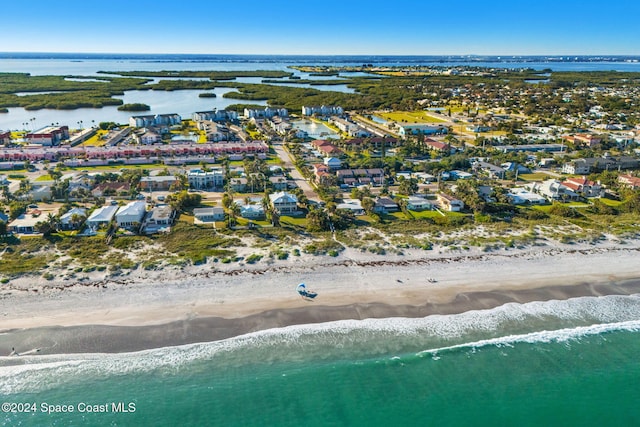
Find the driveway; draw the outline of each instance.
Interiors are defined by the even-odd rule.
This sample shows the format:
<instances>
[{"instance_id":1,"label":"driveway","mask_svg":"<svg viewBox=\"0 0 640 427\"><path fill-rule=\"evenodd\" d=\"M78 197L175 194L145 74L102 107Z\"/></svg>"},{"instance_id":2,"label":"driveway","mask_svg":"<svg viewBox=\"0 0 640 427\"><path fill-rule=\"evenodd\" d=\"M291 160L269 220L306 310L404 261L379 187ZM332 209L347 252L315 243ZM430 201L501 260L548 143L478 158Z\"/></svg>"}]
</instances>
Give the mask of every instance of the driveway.
<instances>
[{"instance_id":1,"label":"driveway","mask_svg":"<svg viewBox=\"0 0 640 427\"><path fill-rule=\"evenodd\" d=\"M306 197L310 200L320 201L320 198L311 185L302 175L295 166L288 152L286 151L282 142L273 142L272 145L277 155L284 163L284 167L288 169L293 180L298 187L301 188Z\"/></svg>"}]
</instances>

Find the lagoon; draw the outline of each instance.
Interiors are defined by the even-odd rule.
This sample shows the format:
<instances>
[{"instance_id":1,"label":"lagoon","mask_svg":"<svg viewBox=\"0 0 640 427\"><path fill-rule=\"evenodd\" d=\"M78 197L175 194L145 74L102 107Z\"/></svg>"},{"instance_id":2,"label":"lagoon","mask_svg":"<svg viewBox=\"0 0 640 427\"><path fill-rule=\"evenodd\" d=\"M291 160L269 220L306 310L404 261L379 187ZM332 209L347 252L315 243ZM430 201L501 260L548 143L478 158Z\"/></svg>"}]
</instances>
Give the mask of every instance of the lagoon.
<instances>
[{"instance_id":1,"label":"lagoon","mask_svg":"<svg viewBox=\"0 0 640 427\"><path fill-rule=\"evenodd\" d=\"M148 90L144 91L128 91L122 96L114 96L126 103L144 103L150 106L151 110L143 114L153 114L176 113L181 115L184 120L190 118L194 112L216 109L224 109L229 105L241 103L244 101L223 97L224 94L236 90L232 88L217 88L213 91L195 90L159 91ZM70 128L81 127L78 122L82 121L82 127L86 127L103 122L128 123L129 117L139 114L125 111L118 111L116 105L99 108L84 108L73 110L57 110L45 109L30 111L20 108L9 108L9 112L0 114L0 129L17 130L24 130L24 123L28 123L28 130L34 130L53 123L58 123L69 126ZM215 93L216 98L200 98L199 94L204 92ZM267 105L266 101L251 101L252 104Z\"/></svg>"}]
</instances>

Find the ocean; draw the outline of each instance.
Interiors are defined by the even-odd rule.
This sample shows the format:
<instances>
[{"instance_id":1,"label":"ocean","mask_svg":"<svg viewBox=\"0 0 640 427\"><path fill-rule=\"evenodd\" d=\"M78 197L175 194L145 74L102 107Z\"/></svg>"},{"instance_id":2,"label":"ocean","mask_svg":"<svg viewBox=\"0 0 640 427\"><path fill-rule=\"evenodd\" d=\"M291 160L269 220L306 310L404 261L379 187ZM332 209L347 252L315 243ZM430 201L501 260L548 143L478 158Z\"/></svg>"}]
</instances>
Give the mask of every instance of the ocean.
<instances>
[{"instance_id":1,"label":"ocean","mask_svg":"<svg viewBox=\"0 0 640 427\"><path fill-rule=\"evenodd\" d=\"M435 315L417 319L403 318L352 320L267 330L217 342L149 350L135 353L0 357L0 402L4 402L0 424L8 426L143 426L209 425L240 426L486 426L508 425L529 426L640 426L640 295L627 296L583 297L561 301L510 303L497 308L452 315ZM54 412L65 408L74 412Z\"/></svg>"}]
</instances>

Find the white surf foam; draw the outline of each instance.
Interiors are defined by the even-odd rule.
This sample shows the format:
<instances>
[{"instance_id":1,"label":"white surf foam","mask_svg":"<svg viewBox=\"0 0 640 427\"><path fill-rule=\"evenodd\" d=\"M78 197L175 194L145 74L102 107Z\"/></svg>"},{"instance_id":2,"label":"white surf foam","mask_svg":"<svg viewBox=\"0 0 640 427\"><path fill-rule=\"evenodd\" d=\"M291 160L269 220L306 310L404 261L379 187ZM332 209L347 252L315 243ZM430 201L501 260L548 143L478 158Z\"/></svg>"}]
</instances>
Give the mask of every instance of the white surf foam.
<instances>
[{"instance_id":1,"label":"white surf foam","mask_svg":"<svg viewBox=\"0 0 640 427\"><path fill-rule=\"evenodd\" d=\"M559 301L535 302L523 304L511 303L488 310L476 310L454 315L434 315L423 318L394 318L338 321L319 324L299 325L260 331L220 341L161 348L132 353L108 354L84 354L37 356L22 356L18 358L0 358L0 393L9 394L58 386L68 381L89 376L107 376L163 370L170 372L192 362L215 360L217 366L301 361L309 358L330 360L338 358L367 357L432 348L436 351L481 343L495 345L524 339L541 340L584 332L581 328L591 331L624 325L635 327L640 319L640 297L634 296L583 297Z\"/></svg>"}]
</instances>

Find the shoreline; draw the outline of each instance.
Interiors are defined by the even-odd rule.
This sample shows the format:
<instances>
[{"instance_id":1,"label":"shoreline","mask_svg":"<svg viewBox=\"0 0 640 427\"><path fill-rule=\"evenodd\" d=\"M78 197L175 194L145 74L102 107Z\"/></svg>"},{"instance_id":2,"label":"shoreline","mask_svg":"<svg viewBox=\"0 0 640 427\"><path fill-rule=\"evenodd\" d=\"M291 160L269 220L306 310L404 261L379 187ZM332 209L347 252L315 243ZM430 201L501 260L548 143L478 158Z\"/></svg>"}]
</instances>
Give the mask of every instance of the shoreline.
<instances>
[{"instance_id":1,"label":"shoreline","mask_svg":"<svg viewBox=\"0 0 640 427\"><path fill-rule=\"evenodd\" d=\"M584 296L627 295L640 293L640 268L636 267L640 247L632 245L623 247L531 248L525 251L407 259L383 259L367 257L324 264L318 262L278 265L266 269L213 271L201 268L171 275L164 271L149 279L131 278L116 282L105 280L60 286L56 284L20 285L0 293L0 356L9 355L14 347L17 353L34 352L38 354L97 353L125 352L200 342L216 341L256 331L293 325L352 319L398 317L423 317L433 314L456 314L471 310L488 309L512 302L519 303L565 299ZM303 281L320 295L313 301L305 301L296 294L294 286ZM436 278L437 282L429 284L428 277Z\"/></svg>"},{"instance_id":2,"label":"shoreline","mask_svg":"<svg viewBox=\"0 0 640 427\"><path fill-rule=\"evenodd\" d=\"M98 353L127 353L159 348L218 341L258 331L304 324L315 324L343 320L360 320L372 318L418 318L434 315L452 315L474 310L490 309L509 303L522 304L537 301L563 300L580 297L614 295L631 295L640 293L640 277L633 280L627 280L616 283L584 284L561 286L552 286L528 290L475 292L458 294L453 302L438 304L428 303L421 305L391 305L383 303L358 303L342 306L316 306L274 309L239 318L201 317L150 325L131 326L93 325L58 326L5 330L0 335L0 355L10 356L14 349L20 355L36 355Z\"/></svg>"}]
</instances>

